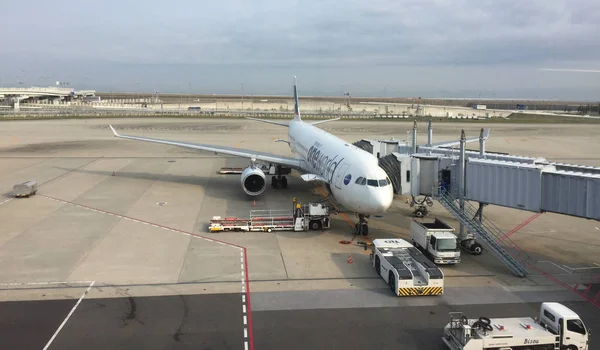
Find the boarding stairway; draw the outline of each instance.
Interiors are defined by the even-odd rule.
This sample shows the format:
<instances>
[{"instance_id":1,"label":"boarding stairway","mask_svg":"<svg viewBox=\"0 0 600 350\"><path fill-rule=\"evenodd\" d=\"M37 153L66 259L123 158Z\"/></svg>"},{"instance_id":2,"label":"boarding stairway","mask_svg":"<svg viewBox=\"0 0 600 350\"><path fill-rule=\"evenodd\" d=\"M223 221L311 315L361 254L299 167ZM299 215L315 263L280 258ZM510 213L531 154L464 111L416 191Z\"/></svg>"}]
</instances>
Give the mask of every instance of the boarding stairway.
<instances>
[{"instance_id":1,"label":"boarding stairway","mask_svg":"<svg viewBox=\"0 0 600 350\"><path fill-rule=\"evenodd\" d=\"M434 191L435 197L443 207L447 209L469 232L474 233L478 241L502 262L511 269L514 274L520 277L526 276L529 272L524 265L532 262L532 259L513 242L507 237L505 233L490 221L483 217L481 222L475 219L478 213L476 208L465 199L464 206L464 211L461 211L458 200L451 192L443 188L439 188Z\"/></svg>"}]
</instances>

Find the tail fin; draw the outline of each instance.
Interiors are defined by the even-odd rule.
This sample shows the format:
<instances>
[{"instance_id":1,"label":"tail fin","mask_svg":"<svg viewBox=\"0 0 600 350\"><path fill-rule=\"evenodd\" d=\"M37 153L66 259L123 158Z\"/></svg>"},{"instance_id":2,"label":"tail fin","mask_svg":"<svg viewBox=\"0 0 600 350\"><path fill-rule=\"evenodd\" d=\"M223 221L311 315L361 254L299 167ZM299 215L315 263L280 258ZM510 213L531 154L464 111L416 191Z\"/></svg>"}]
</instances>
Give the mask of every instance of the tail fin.
<instances>
[{"instance_id":1,"label":"tail fin","mask_svg":"<svg viewBox=\"0 0 600 350\"><path fill-rule=\"evenodd\" d=\"M294 102L294 116L293 120L295 120L300 121L301 119L299 108L299 101L298 97L296 80L296 76L294 76L294 84L293 88Z\"/></svg>"}]
</instances>

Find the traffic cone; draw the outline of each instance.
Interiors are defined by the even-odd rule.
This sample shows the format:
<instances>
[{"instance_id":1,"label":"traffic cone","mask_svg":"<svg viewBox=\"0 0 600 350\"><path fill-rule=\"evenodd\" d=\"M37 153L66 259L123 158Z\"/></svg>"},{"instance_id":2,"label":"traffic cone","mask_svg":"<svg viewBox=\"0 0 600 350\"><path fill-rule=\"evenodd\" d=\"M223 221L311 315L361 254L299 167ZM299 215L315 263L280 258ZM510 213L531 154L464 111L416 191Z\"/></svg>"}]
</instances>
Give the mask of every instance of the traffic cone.
<instances>
[{"instance_id":1,"label":"traffic cone","mask_svg":"<svg viewBox=\"0 0 600 350\"><path fill-rule=\"evenodd\" d=\"M353 260L351 254L349 254L348 257L347 263L350 264L354 263L353 262Z\"/></svg>"}]
</instances>

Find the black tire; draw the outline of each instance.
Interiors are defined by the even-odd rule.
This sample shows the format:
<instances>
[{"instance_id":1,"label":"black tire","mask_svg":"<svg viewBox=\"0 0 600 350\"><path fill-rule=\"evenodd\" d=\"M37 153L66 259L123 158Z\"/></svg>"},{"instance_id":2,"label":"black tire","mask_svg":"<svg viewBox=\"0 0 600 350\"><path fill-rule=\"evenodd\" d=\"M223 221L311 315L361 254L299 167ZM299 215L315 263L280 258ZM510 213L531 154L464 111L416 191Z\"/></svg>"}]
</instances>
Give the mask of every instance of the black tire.
<instances>
[{"instance_id":1,"label":"black tire","mask_svg":"<svg viewBox=\"0 0 600 350\"><path fill-rule=\"evenodd\" d=\"M360 230L360 224L358 223L356 224L355 225L354 230L354 234L357 235L359 235L361 231Z\"/></svg>"},{"instance_id":2,"label":"black tire","mask_svg":"<svg viewBox=\"0 0 600 350\"><path fill-rule=\"evenodd\" d=\"M475 243L470 247L470 251L472 255L481 255L483 251L483 249L481 245L477 243Z\"/></svg>"},{"instance_id":3,"label":"black tire","mask_svg":"<svg viewBox=\"0 0 600 350\"><path fill-rule=\"evenodd\" d=\"M284 175L281 179L281 187L285 189L286 187L287 189L288 185L287 179Z\"/></svg>"},{"instance_id":4,"label":"black tire","mask_svg":"<svg viewBox=\"0 0 600 350\"><path fill-rule=\"evenodd\" d=\"M375 268L378 275L380 275L380 260L378 256L376 256L375 261Z\"/></svg>"},{"instance_id":5,"label":"black tire","mask_svg":"<svg viewBox=\"0 0 600 350\"><path fill-rule=\"evenodd\" d=\"M414 213L415 216L419 218L422 218L424 216L422 211L421 209L417 209Z\"/></svg>"},{"instance_id":6,"label":"black tire","mask_svg":"<svg viewBox=\"0 0 600 350\"><path fill-rule=\"evenodd\" d=\"M322 225L320 221L316 220L311 220L309 224L310 229L314 231L320 230L322 227Z\"/></svg>"},{"instance_id":7,"label":"black tire","mask_svg":"<svg viewBox=\"0 0 600 350\"><path fill-rule=\"evenodd\" d=\"M396 281L395 281L393 273L390 272L388 279L388 283L392 292L395 294L393 295L397 295L396 285Z\"/></svg>"},{"instance_id":8,"label":"black tire","mask_svg":"<svg viewBox=\"0 0 600 350\"><path fill-rule=\"evenodd\" d=\"M366 223L362 223L360 229L361 227L361 232L362 236L367 236L369 232L368 225Z\"/></svg>"},{"instance_id":9,"label":"black tire","mask_svg":"<svg viewBox=\"0 0 600 350\"><path fill-rule=\"evenodd\" d=\"M271 183L273 188L278 188L278 181L276 177L277 176L272 176L272 180Z\"/></svg>"}]
</instances>

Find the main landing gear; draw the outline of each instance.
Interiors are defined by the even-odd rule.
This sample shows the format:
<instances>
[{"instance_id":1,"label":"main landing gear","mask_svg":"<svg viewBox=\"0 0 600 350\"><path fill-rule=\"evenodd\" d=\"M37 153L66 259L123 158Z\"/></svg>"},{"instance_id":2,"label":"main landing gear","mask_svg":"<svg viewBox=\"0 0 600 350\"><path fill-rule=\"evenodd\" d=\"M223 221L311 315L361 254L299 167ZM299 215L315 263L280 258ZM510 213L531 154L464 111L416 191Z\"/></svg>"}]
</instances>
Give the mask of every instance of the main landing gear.
<instances>
[{"instance_id":1,"label":"main landing gear","mask_svg":"<svg viewBox=\"0 0 600 350\"><path fill-rule=\"evenodd\" d=\"M276 175L272 176L272 180L271 183L273 188L280 188L278 187L284 188L284 189L288 187L287 177L281 175L284 173L284 172L281 166L276 166L275 173L276 171ZM289 172L285 172L288 173L289 175Z\"/></svg>"},{"instance_id":2,"label":"main landing gear","mask_svg":"<svg viewBox=\"0 0 600 350\"><path fill-rule=\"evenodd\" d=\"M354 235L358 235L367 236L369 232L369 230L367 220L369 216L370 215L358 214L359 220L359 224L358 222L355 226Z\"/></svg>"}]
</instances>

